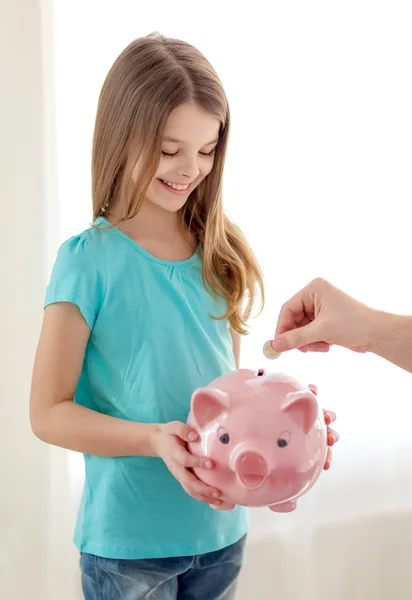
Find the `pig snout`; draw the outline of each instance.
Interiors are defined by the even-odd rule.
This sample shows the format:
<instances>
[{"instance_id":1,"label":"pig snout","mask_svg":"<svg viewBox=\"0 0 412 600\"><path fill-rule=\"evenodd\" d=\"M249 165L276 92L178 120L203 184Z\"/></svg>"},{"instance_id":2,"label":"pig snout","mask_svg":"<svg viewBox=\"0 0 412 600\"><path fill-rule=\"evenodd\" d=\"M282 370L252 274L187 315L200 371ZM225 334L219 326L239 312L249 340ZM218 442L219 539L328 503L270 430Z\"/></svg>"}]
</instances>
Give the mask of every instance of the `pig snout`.
<instances>
[{"instance_id":1,"label":"pig snout","mask_svg":"<svg viewBox=\"0 0 412 600\"><path fill-rule=\"evenodd\" d=\"M244 451L236 457L234 464L234 470L240 483L245 487L249 489L253 489L262 485L269 473L269 465L265 458L257 452L253 451Z\"/></svg>"}]
</instances>

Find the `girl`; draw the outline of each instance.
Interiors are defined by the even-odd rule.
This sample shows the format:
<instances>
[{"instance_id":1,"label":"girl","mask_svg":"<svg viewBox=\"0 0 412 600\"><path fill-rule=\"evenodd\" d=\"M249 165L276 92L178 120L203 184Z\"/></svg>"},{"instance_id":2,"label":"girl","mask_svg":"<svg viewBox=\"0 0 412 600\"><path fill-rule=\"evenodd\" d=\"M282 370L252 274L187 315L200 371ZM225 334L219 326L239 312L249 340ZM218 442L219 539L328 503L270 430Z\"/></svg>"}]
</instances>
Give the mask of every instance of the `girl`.
<instances>
[{"instance_id":1,"label":"girl","mask_svg":"<svg viewBox=\"0 0 412 600\"><path fill-rule=\"evenodd\" d=\"M233 599L248 527L247 509L241 506L232 511L213 511L207 503L219 504L220 491L201 483L190 470L194 467L213 468L211 461L192 457L184 445L198 435L186 425L192 391L238 365L240 339L258 293L263 294L261 271L247 243L222 210L222 176L229 131L229 108L219 78L202 54L186 43L155 35L132 42L115 61L102 88L96 118L92 163L93 227L65 242L59 250L46 294L44 321L35 360L31 399L31 422L34 433L44 441L85 454L86 481L75 533L75 543L81 554L82 584L86 600L187 599Z\"/></svg>"}]
</instances>

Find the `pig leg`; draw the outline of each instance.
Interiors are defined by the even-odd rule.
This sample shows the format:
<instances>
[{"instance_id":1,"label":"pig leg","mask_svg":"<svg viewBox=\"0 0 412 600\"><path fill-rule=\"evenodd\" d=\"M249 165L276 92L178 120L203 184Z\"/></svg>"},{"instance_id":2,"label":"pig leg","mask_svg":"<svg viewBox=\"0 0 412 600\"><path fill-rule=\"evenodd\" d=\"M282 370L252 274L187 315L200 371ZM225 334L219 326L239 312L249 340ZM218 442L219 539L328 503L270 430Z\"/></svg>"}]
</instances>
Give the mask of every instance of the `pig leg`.
<instances>
[{"instance_id":1,"label":"pig leg","mask_svg":"<svg viewBox=\"0 0 412 600\"><path fill-rule=\"evenodd\" d=\"M289 501L291 502L287 502L279 504L270 505L269 508L271 511L276 512L282 513L291 512L296 509L296 502L294 501Z\"/></svg>"},{"instance_id":2,"label":"pig leg","mask_svg":"<svg viewBox=\"0 0 412 600\"><path fill-rule=\"evenodd\" d=\"M216 505L210 504L210 507L215 510L233 510L236 506L237 505L233 504L227 502L223 502L219 505Z\"/></svg>"}]
</instances>

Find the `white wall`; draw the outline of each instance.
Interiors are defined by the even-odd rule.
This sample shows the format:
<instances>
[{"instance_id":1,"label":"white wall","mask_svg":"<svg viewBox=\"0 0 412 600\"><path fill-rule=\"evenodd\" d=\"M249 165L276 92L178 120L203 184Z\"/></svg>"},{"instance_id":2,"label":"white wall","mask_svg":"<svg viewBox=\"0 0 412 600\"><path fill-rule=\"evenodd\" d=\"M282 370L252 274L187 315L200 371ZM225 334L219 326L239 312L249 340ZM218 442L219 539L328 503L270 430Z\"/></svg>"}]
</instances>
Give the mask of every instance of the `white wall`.
<instances>
[{"instance_id":1,"label":"white wall","mask_svg":"<svg viewBox=\"0 0 412 600\"><path fill-rule=\"evenodd\" d=\"M52 135L53 100L50 63L50 8L48 1L32 0L2 0L0 4L0 131L1 231L0 242L1 288L0 301L0 405L1 409L0 460L1 491L0 496L0 599L17 600L29 597L33 600L62 597L51 593L50 571L55 565L52 555L59 556L59 546L55 543L51 551L51 541L57 529L53 526L55 487L59 480L52 476L62 458L59 452L53 452L33 436L29 423L28 406L32 364L42 317L42 306L50 252L56 232L52 226L57 217L57 203L52 206L54 181Z\"/></svg>"},{"instance_id":2,"label":"white wall","mask_svg":"<svg viewBox=\"0 0 412 600\"><path fill-rule=\"evenodd\" d=\"M44 280L45 232L44 134L43 129L41 34L41 18L39 2L32 0L2 0L0 19L0 54L1 76L0 112L1 150L1 218L2 230L0 238L1 281L0 308L1 321L0 352L1 375L0 379L1 419L0 452L1 475L0 514L0 597L11 600L24 598L29 592L32 599L45 599L47 537L48 485L48 449L31 436L28 418L28 407L30 372L41 318Z\"/></svg>"}]
</instances>

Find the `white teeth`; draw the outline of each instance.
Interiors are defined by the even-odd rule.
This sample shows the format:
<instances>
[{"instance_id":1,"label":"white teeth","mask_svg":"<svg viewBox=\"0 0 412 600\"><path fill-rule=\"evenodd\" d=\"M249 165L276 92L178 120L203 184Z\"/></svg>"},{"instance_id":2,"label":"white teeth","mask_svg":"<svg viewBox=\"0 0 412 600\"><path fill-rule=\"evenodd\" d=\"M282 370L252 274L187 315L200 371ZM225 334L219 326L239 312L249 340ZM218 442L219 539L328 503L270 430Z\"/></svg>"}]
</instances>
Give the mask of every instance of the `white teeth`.
<instances>
[{"instance_id":1,"label":"white teeth","mask_svg":"<svg viewBox=\"0 0 412 600\"><path fill-rule=\"evenodd\" d=\"M180 191L186 190L188 189L190 184L184 185L176 184L172 183L162 180L164 184L165 184L175 190Z\"/></svg>"}]
</instances>

